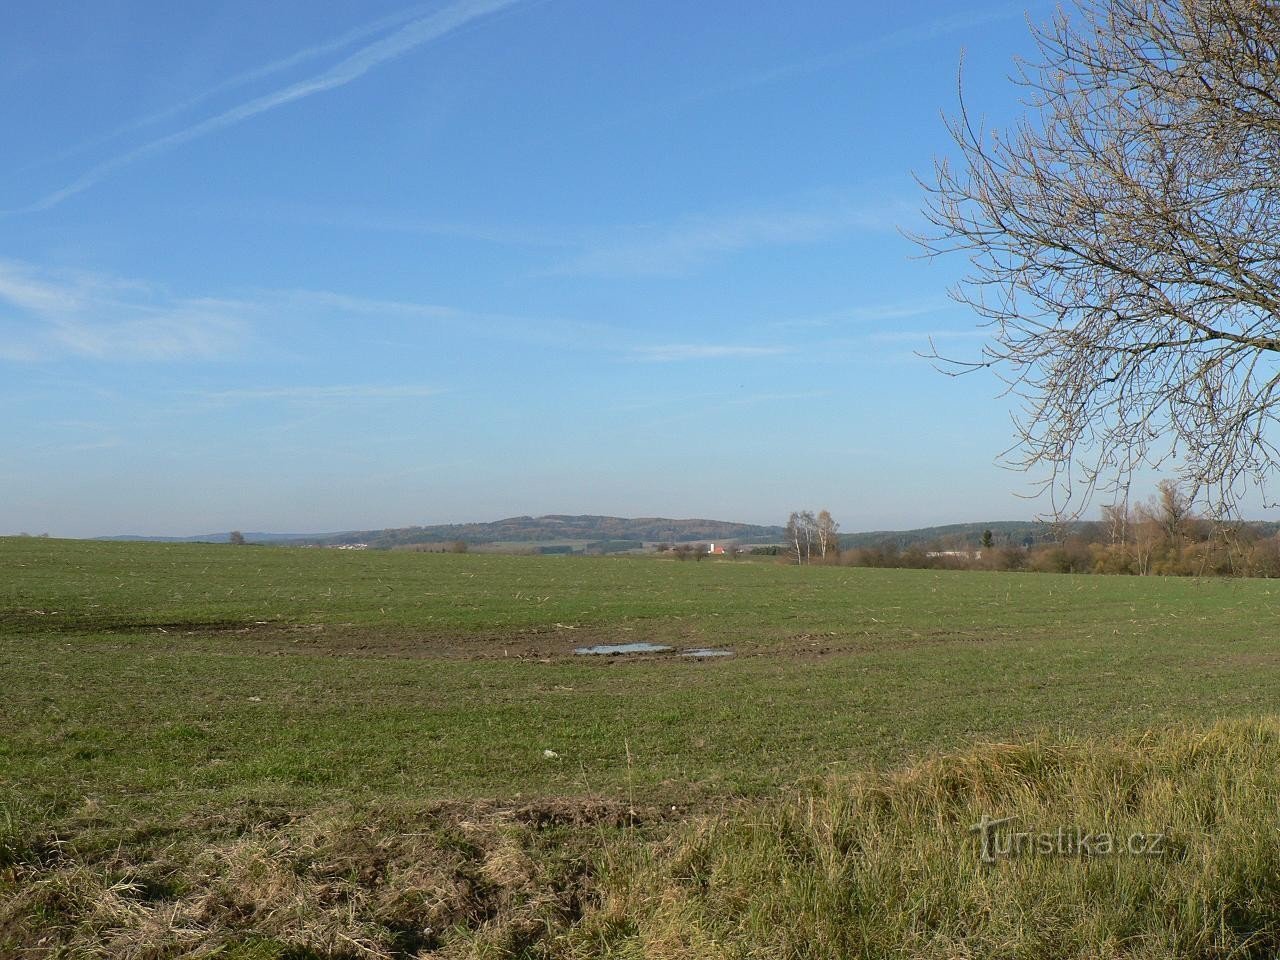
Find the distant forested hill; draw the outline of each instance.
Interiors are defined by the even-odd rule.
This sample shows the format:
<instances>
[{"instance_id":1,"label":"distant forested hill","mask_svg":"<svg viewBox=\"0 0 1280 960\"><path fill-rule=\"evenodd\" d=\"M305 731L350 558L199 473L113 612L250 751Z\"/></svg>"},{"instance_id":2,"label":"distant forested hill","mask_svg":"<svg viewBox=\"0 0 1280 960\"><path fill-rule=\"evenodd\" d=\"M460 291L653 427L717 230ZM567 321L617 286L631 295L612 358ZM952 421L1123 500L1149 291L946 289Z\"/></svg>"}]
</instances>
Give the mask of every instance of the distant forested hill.
<instances>
[{"instance_id":1,"label":"distant forested hill","mask_svg":"<svg viewBox=\"0 0 1280 960\"><path fill-rule=\"evenodd\" d=\"M464 541L470 544L576 541L617 541L624 540L654 542L732 541L745 544L779 542L783 535L783 527L701 519L625 518L589 515L549 515L537 517L523 516L491 522L424 526L352 532L317 538L313 542L328 545L366 543L373 548Z\"/></svg>"},{"instance_id":2,"label":"distant forested hill","mask_svg":"<svg viewBox=\"0 0 1280 960\"><path fill-rule=\"evenodd\" d=\"M840 535L841 549L849 549L889 545L905 548L915 545L970 547L980 544L985 530L991 530L996 545L1010 544L1026 545L1051 541L1054 537L1053 526L1042 521L990 521L953 524L895 531L870 531ZM1065 525L1071 533L1091 533L1096 524L1088 521Z\"/></svg>"},{"instance_id":3,"label":"distant forested hill","mask_svg":"<svg viewBox=\"0 0 1280 960\"><path fill-rule=\"evenodd\" d=\"M992 521L937 526L901 531L873 531L840 535L841 549L865 548L892 544L902 549L915 545L948 548L972 548L981 544L984 531L991 530L994 544L999 547L1008 544L1030 546L1053 541L1056 537L1054 525L1043 521ZM1107 542L1107 533L1095 520L1062 524L1057 533L1098 542ZM1280 523L1272 521L1248 521L1245 525L1261 536L1270 536L1280 531Z\"/></svg>"}]
</instances>

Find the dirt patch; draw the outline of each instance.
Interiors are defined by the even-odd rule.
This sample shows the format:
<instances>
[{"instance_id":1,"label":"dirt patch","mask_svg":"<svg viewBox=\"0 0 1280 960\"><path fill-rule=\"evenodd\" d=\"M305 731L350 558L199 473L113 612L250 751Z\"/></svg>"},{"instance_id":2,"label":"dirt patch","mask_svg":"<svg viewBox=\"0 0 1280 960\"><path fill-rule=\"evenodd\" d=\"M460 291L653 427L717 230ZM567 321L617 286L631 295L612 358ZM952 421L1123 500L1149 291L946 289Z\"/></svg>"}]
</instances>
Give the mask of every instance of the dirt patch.
<instances>
[{"instance_id":1,"label":"dirt patch","mask_svg":"<svg viewBox=\"0 0 1280 960\"><path fill-rule=\"evenodd\" d=\"M432 634L408 627L347 624L319 624L313 625L267 624L220 631L196 631L186 635L204 643L216 636L219 647L228 652L266 654L298 654L318 656L345 656L402 659L526 660L549 661L574 658L574 650L585 643L606 642L617 637L616 631L550 628L505 632Z\"/></svg>"},{"instance_id":2,"label":"dirt patch","mask_svg":"<svg viewBox=\"0 0 1280 960\"><path fill-rule=\"evenodd\" d=\"M0 610L0 634L41 634L54 633L72 635L102 633L177 632L217 632L245 629L255 624L238 620L135 621L122 619L118 614L90 609L62 609L48 607L44 608L21 608Z\"/></svg>"},{"instance_id":3,"label":"dirt patch","mask_svg":"<svg viewBox=\"0 0 1280 960\"><path fill-rule=\"evenodd\" d=\"M258 624L202 625L192 629L154 627L138 631L173 640L173 648L190 649L193 643L212 653L427 659L562 661L613 667L656 662L681 662L692 668L713 668L718 663L760 656L790 659L818 659L875 652L902 646L987 642L992 638L950 633L887 635L805 633L775 638L727 639L723 635L709 638L694 631L678 636L663 630L622 632L611 626L552 626L505 632L434 634L407 627L343 623L306 625L271 622ZM634 653L625 651L580 655L575 652L583 648L650 643L665 648ZM718 657L685 656L685 652L709 649L732 649L732 656Z\"/></svg>"},{"instance_id":4,"label":"dirt patch","mask_svg":"<svg viewBox=\"0 0 1280 960\"><path fill-rule=\"evenodd\" d=\"M293 655L403 659L519 660L547 662L569 660L610 665L659 659L682 660L682 651L708 646L697 638L673 638L664 633L652 640L640 631L622 632L612 627L576 627L554 626L511 631L438 634L400 625L334 624L300 624L277 621L266 622L127 624L93 632L147 638L155 649L178 652L196 649L213 654L248 655ZM660 643L666 649L638 654L622 652L583 657L574 651L601 644L644 642Z\"/></svg>"},{"instance_id":5,"label":"dirt patch","mask_svg":"<svg viewBox=\"0 0 1280 960\"><path fill-rule=\"evenodd\" d=\"M902 630L802 633L772 637L745 637L704 634L694 629L656 622L652 627L558 624L512 630L438 633L400 624L321 623L305 624L278 620L256 621L95 622L71 617L66 629L57 627L58 616L38 618L42 630L31 633L147 637L154 649L176 652L197 650L214 655L292 655L402 659L499 660L553 662L568 660L610 666L660 661L683 662L691 668L714 668L715 664L759 656L807 660L881 652L890 648L999 642L1010 638L993 633L947 630L916 631ZM577 650L622 645L622 650L583 656ZM699 656L696 651L710 649L732 651L728 656ZM661 648L630 653L626 647L651 644Z\"/></svg>"},{"instance_id":6,"label":"dirt patch","mask_svg":"<svg viewBox=\"0 0 1280 960\"><path fill-rule=\"evenodd\" d=\"M1280 667L1280 653L1259 652L1249 653L1229 653L1200 660L1197 665L1212 668L1230 668L1234 669L1263 668L1272 669Z\"/></svg>"}]
</instances>

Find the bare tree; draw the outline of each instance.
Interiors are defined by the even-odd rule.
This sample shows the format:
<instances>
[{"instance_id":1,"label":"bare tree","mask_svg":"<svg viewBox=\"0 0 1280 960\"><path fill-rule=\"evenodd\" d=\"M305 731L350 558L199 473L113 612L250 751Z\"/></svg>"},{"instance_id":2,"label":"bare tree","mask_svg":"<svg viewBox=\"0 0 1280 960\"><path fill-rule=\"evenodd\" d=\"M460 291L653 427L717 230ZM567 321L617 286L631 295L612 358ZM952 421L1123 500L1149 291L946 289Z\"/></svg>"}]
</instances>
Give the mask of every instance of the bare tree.
<instances>
[{"instance_id":1,"label":"bare tree","mask_svg":"<svg viewBox=\"0 0 1280 960\"><path fill-rule=\"evenodd\" d=\"M244 536L239 530L233 530L228 535L228 543L232 545L243 545L247 542Z\"/></svg>"},{"instance_id":2,"label":"bare tree","mask_svg":"<svg viewBox=\"0 0 1280 960\"><path fill-rule=\"evenodd\" d=\"M1139 574L1168 572L1179 565L1183 547L1192 535L1197 524L1190 499L1174 480L1165 479L1158 484L1156 493L1134 508L1131 526L1134 549L1133 555Z\"/></svg>"},{"instance_id":3,"label":"bare tree","mask_svg":"<svg viewBox=\"0 0 1280 960\"><path fill-rule=\"evenodd\" d=\"M1127 501L1121 501L1116 503L1104 505L1101 509L1101 520L1110 544L1114 546L1125 546L1128 542L1130 528L1132 524L1131 512Z\"/></svg>"},{"instance_id":4,"label":"bare tree","mask_svg":"<svg viewBox=\"0 0 1280 960\"><path fill-rule=\"evenodd\" d=\"M786 525L784 535L797 564L804 562L802 525L799 512L792 510Z\"/></svg>"},{"instance_id":5,"label":"bare tree","mask_svg":"<svg viewBox=\"0 0 1280 960\"><path fill-rule=\"evenodd\" d=\"M1157 516L1165 543L1172 550L1180 550L1188 533L1188 526L1193 518L1191 503L1188 497L1175 481L1167 479L1159 482L1157 487L1155 516Z\"/></svg>"},{"instance_id":6,"label":"bare tree","mask_svg":"<svg viewBox=\"0 0 1280 960\"><path fill-rule=\"evenodd\" d=\"M811 511L793 511L790 515L785 530L786 538L797 565L809 562L818 538L818 522Z\"/></svg>"},{"instance_id":7,"label":"bare tree","mask_svg":"<svg viewBox=\"0 0 1280 960\"><path fill-rule=\"evenodd\" d=\"M1148 503L1140 503L1134 508L1132 531L1136 572L1140 575L1145 576L1151 573L1153 555L1161 536L1161 527L1153 505Z\"/></svg>"},{"instance_id":8,"label":"bare tree","mask_svg":"<svg viewBox=\"0 0 1280 960\"><path fill-rule=\"evenodd\" d=\"M985 131L963 104L948 124L960 161L939 160L929 183L926 214L936 230L916 238L928 253L965 251L973 268L953 295L985 317L991 336L979 359L964 363L934 355L945 370L995 369L1021 401L1016 443L1005 458L1040 475L1056 514L1078 516L1097 489L1120 489L1141 465L1175 465L1191 496L1228 515L1250 484L1265 485L1277 464L1274 434L1280 375L1280 5L1272 0L1079 0L1079 7L1034 30L1038 55L1017 67L1027 113L1009 132Z\"/></svg>"},{"instance_id":9,"label":"bare tree","mask_svg":"<svg viewBox=\"0 0 1280 960\"><path fill-rule=\"evenodd\" d=\"M819 537L818 532L818 522L813 512L805 510L800 514L805 543L805 549L806 559L811 558L816 551Z\"/></svg>"},{"instance_id":10,"label":"bare tree","mask_svg":"<svg viewBox=\"0 0 1280 960\"><path fill-rule=\"evenodd\" d=\"M838 537L839 523L835 521L828 510L824 509L818 513L816 520L816 535L820 557L825 559L829 554L834 555L839 554Z\"/></svg>"}]
</instances>

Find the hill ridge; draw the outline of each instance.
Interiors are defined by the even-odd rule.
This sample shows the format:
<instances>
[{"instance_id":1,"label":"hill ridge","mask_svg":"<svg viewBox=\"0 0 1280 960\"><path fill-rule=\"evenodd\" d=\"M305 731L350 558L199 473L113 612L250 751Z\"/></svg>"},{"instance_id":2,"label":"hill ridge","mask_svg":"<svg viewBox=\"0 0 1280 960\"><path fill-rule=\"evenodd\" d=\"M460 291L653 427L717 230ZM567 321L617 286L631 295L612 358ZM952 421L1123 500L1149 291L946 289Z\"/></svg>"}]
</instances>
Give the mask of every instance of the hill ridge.
<instances>
[{"instance_id":1,"label":"hill ridge","mask_svg":"<svg viewBox=\"0 0 1280 960\"><path fill-rule=\"evenodd\" d=\"M637 541L644 543L718 541L733 541L743 545L781 543L785 537L784 527L701 518L621 517L611 515L558 513L513 516L491 521L397 527L310 534L244 532L250 542L326 546L363 543L373 548L450 543L461 540L469 544ZM1041 520L999 520L954 523L897 530L875 530L840 533L840 546L845 549L894 545L900 548L929 544L973 548L981 543L984 531L991 530L995 544L1029 545L1054 540L1055 525ZM94 538L99 540L165 542L227 542L228 532L179 537L122 535ZM1078 521L1060 526L1073 535L1098 536L1097 521ZM1265 536L1280 529L1276 521L1253 520L1245 522Z\"/></svg>"}]
</instances>

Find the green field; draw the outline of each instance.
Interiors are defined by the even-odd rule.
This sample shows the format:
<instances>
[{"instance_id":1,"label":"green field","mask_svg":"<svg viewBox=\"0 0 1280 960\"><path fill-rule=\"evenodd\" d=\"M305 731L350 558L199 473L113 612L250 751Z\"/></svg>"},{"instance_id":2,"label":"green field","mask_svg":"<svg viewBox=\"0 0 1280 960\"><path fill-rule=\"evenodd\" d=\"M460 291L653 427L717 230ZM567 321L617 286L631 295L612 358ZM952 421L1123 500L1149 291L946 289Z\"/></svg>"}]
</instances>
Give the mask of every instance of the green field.
<instances>
[{"instance_id":1,"label":"green field","mask_svg":"<svg viewBox=\"0 0 1280 960\"><path fill-rule=\"evenodd\" d=\"M336 816L378 830L450 809L518 811L551 824L556 846L588 860L618 830L662 836L743 805L771 805L802 781L895 767L988 741L1127 737L1147 729L1273 714L1280 699L1280 585L1272 582L799 567L754 561L686 563L648 558L548 558L42 540L0 539L0 879L12 902L0 911L0 947L29 949L41 913L13 892L31 890L33 862L49 877L58 859L38 854L56 844L74 868L129 879L135 866L102 867L112 849L176 876L198 846L253 831ZM268 938L220 932L228 956L344 956L342 941L277 931ZM44 906L55 944L73 956L107 936L74 909ZM575 657L578 645L639 641L672 645L673 653L627 657ZM351 955L411 956L437 943L419 937L398 953L371 934ZM677 654L692 647L731 648L733 657L698 659ZM517 937L491 955L515 955L539 940ZM457 930L487 923L449 915Z\"/></svg>"}]
</instances>

